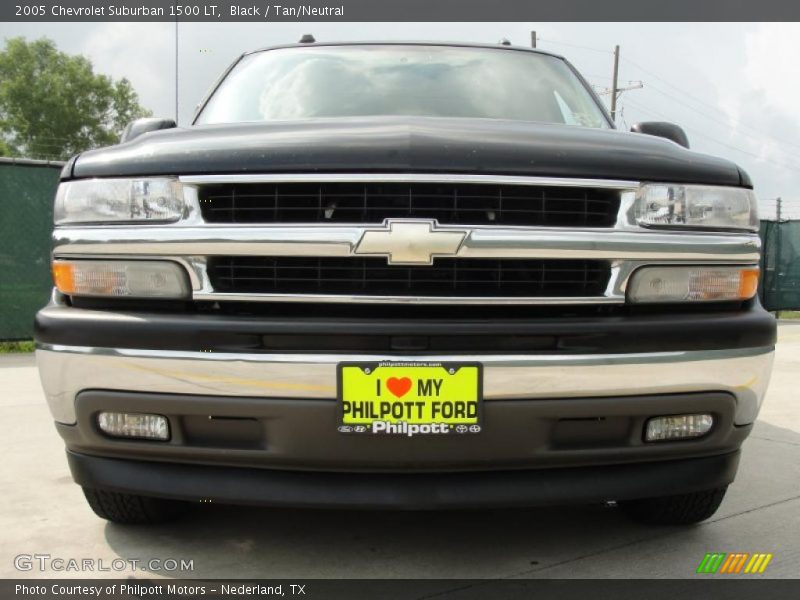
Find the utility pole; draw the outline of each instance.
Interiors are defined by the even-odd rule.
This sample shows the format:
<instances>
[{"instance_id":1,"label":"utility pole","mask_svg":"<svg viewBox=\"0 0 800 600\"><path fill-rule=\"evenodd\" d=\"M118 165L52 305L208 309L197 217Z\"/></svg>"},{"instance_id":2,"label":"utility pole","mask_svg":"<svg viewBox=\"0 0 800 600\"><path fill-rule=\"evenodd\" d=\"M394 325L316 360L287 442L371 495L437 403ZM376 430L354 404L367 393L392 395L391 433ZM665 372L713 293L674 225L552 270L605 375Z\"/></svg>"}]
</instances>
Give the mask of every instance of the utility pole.
<instances>
[{"instance_id":1,"label":"utility pole","mask_svg":"<svg viewBox=\"0 0 800 600\"><path fill-rule=\"evenodd\" d=\"M612 120L612 121L616 122L616 109L618 89L619 56L620 52L620 46L616 44L614 52L614 62L610 111Z\"/></svg>"},{"instance_id":2,"label":"utility pole","mask_svg":"<svg viewBox=\"0 0 800 600\"><path fill-rule=\"evenodd\" d=\"M780 276L781 278L781 263L782 229L781 225L782 211L782 197L776 198L776 222L775 226L777 229L775 255L775 265L773 271L773 298L778 304L780 299L781 287ZM776 311L776 317L780 317L780 311ZM769 251L765 248L765 255Z\"/></svg>"},{"instance_id":3,"label":"utility pole","mask_svg":"<svg viewBox=\"0 0 800 600\"><path fill-rule=\"evenodd\" d=\"M531 31L531 47L533 48L537 48L537 38L536 31Z\"/></svg>"}]
</instances>

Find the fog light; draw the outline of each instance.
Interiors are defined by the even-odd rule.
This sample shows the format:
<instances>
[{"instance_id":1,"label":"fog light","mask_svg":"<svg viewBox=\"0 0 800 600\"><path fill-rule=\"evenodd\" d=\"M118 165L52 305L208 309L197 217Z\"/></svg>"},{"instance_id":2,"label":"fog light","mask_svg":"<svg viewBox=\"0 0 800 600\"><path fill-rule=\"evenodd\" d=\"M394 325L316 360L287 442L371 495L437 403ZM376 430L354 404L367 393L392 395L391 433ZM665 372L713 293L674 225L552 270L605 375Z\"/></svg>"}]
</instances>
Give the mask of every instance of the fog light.
<instances>
[{"instance_id":1,"label":"fog light","mask_svg":"<svg viewBox=\"0 0 800 600\"><path fill-rule=\"evenodd\" d=\"M687 415L662 416L649 419L646 426L645 435L645 441L651 442L696 438L704 435L711 430L713 423L713 416L709 414L691 414Z\"/></svg>"},{"instance_id":2,"label":"fog light","mask_svg":"<svg viewBox=\"0 0 800 600\"><path fill-rule=\"evenodd\" d=\"M52 265L53 277L57 289L66 295L105 297L153 298L184 298L189 296L190 291L186 271L178 264L170 261L98 260L55 260Z\"/></svg>"},{"instance_id":3,"label":"fog light","mask_svg":"<svg viewBox=\"0 0 800 600\"><path fill-rule=\"evenodd\" d=\"M97 418L98 425L102 431L111 436L116 437L151 439L165 441L170 437L168 420L164 416L151 414L124 413L114 412L101 412Z\"/></svg>"},{"instance_id":4,"label":"fog light","mask_svg":"<svg viewBox=\"0 0 800 600\"><path fill-rule=\"evenodd\" d=\"M707 302L719 301L748 300L756 294L759 274L758 267L710 266L667 266L663 267L646 267L638 269L633 275L628 288L628 300L633 303Z\"/></svg>"}]
</instances>

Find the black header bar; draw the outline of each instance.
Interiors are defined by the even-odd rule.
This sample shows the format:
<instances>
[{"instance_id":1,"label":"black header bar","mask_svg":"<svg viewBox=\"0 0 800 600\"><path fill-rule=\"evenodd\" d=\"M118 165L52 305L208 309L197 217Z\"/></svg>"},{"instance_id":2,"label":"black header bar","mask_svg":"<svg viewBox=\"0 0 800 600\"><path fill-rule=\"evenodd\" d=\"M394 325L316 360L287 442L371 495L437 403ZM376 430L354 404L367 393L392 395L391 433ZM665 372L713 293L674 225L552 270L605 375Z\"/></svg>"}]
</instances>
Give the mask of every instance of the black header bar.
<instances>
[{"instance_id":1,"label":"black header bar","mask_svg":"<svg viewBox=\"0 0 800 600\"><path fill-rule=\"evenodd\" d=\"M800 21L800 3L786 0L607 0L286 0L188 0L181 2L170 0L11 0L0 4L0 21L14 22L163 21L251 22L488 22L656 22L660 21L704 22Z\"/></svg>"},{"instance_id":2,"label":"black header bar","mask_svg":"<svg viewBox=\"0 0 800 600\"><path fill-rule=\"evenodd\" d=\"M0 595L3 599L52 600L83 600L91 598L105 600L237 600L245 598L263 600L280 597L298 600L351 600L355 598L390 600L432 599L443 600L527 599L546 600L642 600L668 600L685 599L720 600L782 600L797 598L800 591L800 580L778 580L739 575L721 578L705 575L682 580L665 580L643 579L617 580L578 579L574 580L517 579L469 580L326 580L306 579L244 580L154 579L140 578L118 579L36 579L0 581Z\"/></svg>"}]
</instances>

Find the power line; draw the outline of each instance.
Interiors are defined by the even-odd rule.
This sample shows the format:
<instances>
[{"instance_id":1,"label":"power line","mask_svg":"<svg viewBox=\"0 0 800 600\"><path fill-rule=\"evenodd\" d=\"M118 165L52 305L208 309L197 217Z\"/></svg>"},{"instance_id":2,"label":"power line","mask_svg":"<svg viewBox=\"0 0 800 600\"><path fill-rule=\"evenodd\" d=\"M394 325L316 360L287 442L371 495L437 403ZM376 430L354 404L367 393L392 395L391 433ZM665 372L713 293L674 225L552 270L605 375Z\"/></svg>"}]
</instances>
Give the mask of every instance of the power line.
<instances>
[{"instance_id":1,"label":"power line","mask_svg":"<svg viewBox=\"0 0 800 600\"><path fill-rule=\"evenodd\" d=\"M629 64L660 81L677 92L710 109L715 112L723 115L732 123L740 127L748 129L758 134L769 138L779 143L790 145L800 148L800 144L779 138L769 134L765 134L758 129L730 115L718 107L706 102L687 92L680 87L672 83L650 70L627 58L620 59ZM701 114L702 112L686 104L683 104ZM669 95L664 92L659 92L665 95ZM655 90L659 89L651 85ZM728 127L728 122L724 124Z\"/></svg>"},{"instance_id":2,"label":"power line","mask_svg":"<svg viewBox=\"0 0 800 600\"><path fill-rule=\"evenodd\" d=\"M616 87L616 94L618 100L622 92L627 91L644 88L644 83L641 81L629 81L628 86L624 87ZM606 95L610 95L615 91L611 88L603 87L599 91L598 89L597 94L601 96Z\"/></svg>"},{"instance_id":3,"label":"power line","mask_svg":"<svg viewBox=\"0 0 800 600\"><path fill-rule=\"evenodd\" d=\"M613 52L609 50L588 46L559 41L555 41L539 37L537 37L537 41L542 41L546 43L587 50L607 54L613 54Z\"/></svg>"},{"instance_id":4,"label":"power line","mask_svg":"<svg viewBox=\"0 0 800 600\"><path fill-rule=\"evenodd\" d=\"M730 127L731 123L736 123L735 119L731 118L731 122L726 122L718 117L711 115L692 106L673 95L664 91L649 83L648 87L654 90L658 93L678 103L704 117L726 127ZM755 133L749 134L759 136L766 141L770 141L779 145L791 146L800 149L800 144L780 140L751 127L738 123L744 129L749 129Z\"/></svg>"},{"instance_id":5,"label":"power line","mask_svg":"<svg viewBox=\"0 0 800 600\"><path fill-rule=\"evenodd\" d=\"M630 100L626 100L627 103L640 110L660 118L666 119L669 121L674 121L673 118L663 113ZM706 138L733 149L757 158L761 158L761 156L731 145L701 133L694 129L689 127L685 128L698 136Z\"/></svg>"},{"instance_id":6,"label":"power line","mask_svg":"<svg viewBox=\"0 0 800 600\"><path fill-rule=\"evenodd\" d=\"M587 72L581 70L581 74L585 77L591 77L589 78L599 79L607 81L611 81L611 79L607 74L603 75Z\"/></svg>"},{"instance_id":7,"label":"power line","mask_svg":"<svg viewBox=\"0 0 800 600\"><path fill-rule=\"evenodd\" d=\"M658 80L670 87L694 100L695 101L717 111L721 112L718 107L704 101L690 94L684 90L648 69L642 66L628 58L622 58L623 62L626 62Z\"/></svg>"},{"instance_id":8,"label":"power line","mask_svg":"<svg viewBox=\"0 0 800 600\"><path fill-rule=\"evenodd\" d=\"M692 134L716 143L720 145L763 161L764 157L758 154L749 151L707 135L692 128L686 127ZM664 114L641 105L628 99L626 102L638 109L668 120L672 121L672 118ZM771 159L771 163L779 165L791 170L800 171L800 163L795 165ZM796 158L791 154L792 158Z\"/></svg>"},{"instance_id":9,"label":"power line","mask_svg":"<svg viewBox=\"0 0 800 600\"><path fill-rule=\"evenodd\" d=\"M621 105L620 108L619 113L619 117L622 122L623 125L625 130L628 130L629 128L627 121L625 117L624 105Z\"/></svg>"}]
</instances>

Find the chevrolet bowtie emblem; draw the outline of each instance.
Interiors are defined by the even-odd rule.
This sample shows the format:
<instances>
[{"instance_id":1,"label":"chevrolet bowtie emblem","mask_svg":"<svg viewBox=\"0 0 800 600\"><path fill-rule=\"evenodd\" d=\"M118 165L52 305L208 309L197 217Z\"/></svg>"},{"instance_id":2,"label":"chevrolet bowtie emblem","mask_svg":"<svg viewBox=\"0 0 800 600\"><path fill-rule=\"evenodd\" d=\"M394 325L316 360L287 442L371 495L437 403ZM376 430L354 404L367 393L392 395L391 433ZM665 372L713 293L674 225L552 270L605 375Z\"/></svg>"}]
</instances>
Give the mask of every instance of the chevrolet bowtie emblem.
<instances>
[{"instance_id":1,"label":"chevrolet bowtie emblem","mask_svg":"<svg viewBox=\"0 0 800 600\"><path fill-rule=\"evenodd\" d=\"M381 229L366 230L354 249L356 254L382 255L387 257L388 264L402 264L431 265L435 256L455 256L469 232L465 230L440 228L435 220L397 220L387 219Z\"/></svg>"}]
</instances>

